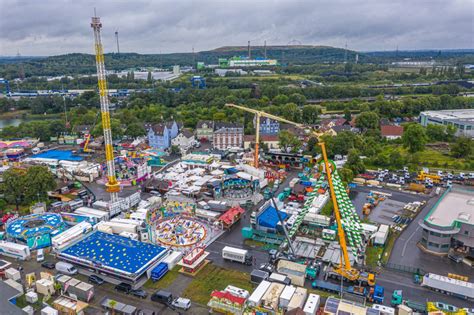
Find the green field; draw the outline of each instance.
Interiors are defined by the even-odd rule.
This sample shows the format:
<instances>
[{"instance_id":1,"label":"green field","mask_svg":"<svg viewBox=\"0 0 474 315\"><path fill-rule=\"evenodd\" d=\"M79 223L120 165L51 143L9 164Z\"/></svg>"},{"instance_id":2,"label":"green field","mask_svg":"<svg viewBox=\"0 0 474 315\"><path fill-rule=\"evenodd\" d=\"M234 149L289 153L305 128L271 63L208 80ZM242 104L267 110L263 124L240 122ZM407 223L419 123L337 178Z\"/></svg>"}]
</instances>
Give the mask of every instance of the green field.
<instances>
[{"instance_id":1,"label":"green field","mask_svg":"<svg viewBox=\"0 0 474 315\"><path fill-rule=\"evenodd\" d=\"M253 291L253 286L250 282L250 274L234 270L225 269L211 264L209 264L198 273L183 293L183 296L189 298L194 302L205 305L209 302L211 292L215 290L223 290L228 285L232 285L249 291L249 292Z\"/></svg>"}]
</instances>

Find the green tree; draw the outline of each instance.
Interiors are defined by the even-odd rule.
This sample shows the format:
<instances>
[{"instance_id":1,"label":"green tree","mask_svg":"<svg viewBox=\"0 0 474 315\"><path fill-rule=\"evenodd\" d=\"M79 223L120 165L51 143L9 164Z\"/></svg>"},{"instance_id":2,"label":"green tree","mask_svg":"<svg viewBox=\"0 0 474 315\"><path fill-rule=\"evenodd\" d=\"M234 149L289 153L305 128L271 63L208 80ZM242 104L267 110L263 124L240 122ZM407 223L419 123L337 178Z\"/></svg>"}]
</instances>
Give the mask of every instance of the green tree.
<instances>
[{"instance_id":1,"label":"green tree","mask_svg":"<svg viewBox=\"0 0 474 315\"><path fill-rule=\"evenodd\" d=\"M170 149L171 150L171 154L176 155L180 154L181 151L180 150L179 146L175 145L172 145Z\"/></svg>"},{"instance_id":2,"label":"green tree","mask_svg":"<svg viewBox=\"0 0 474 315\"><path fill-rule=\"evenodd\" d=\"M368 112L363 112L356 117L356 126L362 130L364 131L373 129L377 129L379 128L380 120L378 114L374 112L370 111Z\"/></svg>"},{"instance_id":3,"label":"green tree","mask_svg":"<svg viewBox=\"0 0 474 315\"><path fill-rule=\"evenodd\" d=\"M3 181L1 185L1 190L4 195L4 198L10 203L15 205L18 212L19 206L23 201L25 196L25 187L27 182L26 177L26 172L23 170L14 168L10 168L3 173Z\"/></svg>"},{"instance_id":4,"label":"green tree","mask_svg":"<svg viewBox=\"0 0 474 315\"><path fill-rule=\"evenodd\" d=\"M301 107L301 106L305 105L306 101L306 97L303 95L299 93L294 93L289 96L289 102L295 103L297 105Z\"/></svg>"},{"instance_id":5,"label":"green tree","mask_svg":"<svg viewBox=\"0 0 474 315\"><path fill-rule=\"evenodd\" d=\"M57 185L54 176L50 171L48 167L44 166L32 166L27 169L26 175L26 179L28 184L25 191L25 199L29 202L36 200L40 201L44 201L48 199L47 192L55 189Z\"/></svg>"},{"instance_id":6,"label":"green tree","mask_svg":"<svg viewBox=\"0 0 474 315\"><path fill-rule=\"evenodd\" d=\"M125 135L135 138L137 137L144 136L146 133L146 131L143 125L144 124L136 123L132 123L128 125L126 130L125 131Z\"/></svg>"},{"instance_id":7,"label":"green tree","mask_svg":"<svg viewBox=\"0 0 474 315\"><path fill-rule=\"evenodd\" d=\"M365 170L365 166L361 158L360 157L360 153L357 149L353 149L351 150L350 150L348 155L346 165L345 163L344 167L349 169L356 175L364 172Z\"/></svg>"},{"instance_id":8,"label":"green tree","mask_svg":"<svg viewBox=\"0 0 474 315\"><path fill-rule=\"evenodd\" d=\"M118 139L122 137L123 135L123 131L120 120L119 120L115 118L111 118L110 120L110 124L112 135L114 139ZM95 137L103 135L103 133L102 122L99 122L92 131L91 134Z\"/></svg>"},{"instance_id":9,"label":"green tree","mask_svg":"<svg viewBox=\"0 0 474 315\"><path fill-rule=\"evenodd\" d=\"M283 105L289 102L289 97L283 94L279 94L273 98L272 103L275 105Z\"/></svg>"},{"instance_id":10,"label":"green tree","mask_svg":"<svg viewBox=\"0 0 474 315\"><path fill-rule=\"evenodd\" d=\"M454 157L461 158L466 158L470 156L474 151L474 143L470 138L466 137L462 136L464 137L458 137L455 142L451 146L451 152Z\"/></svg>"},{"instance_id":11,"label":"green tree","mask_svg":"<svg viewBox=\"0 0 474 315\"><path fill-rule=\"evenodd\" d=\"M291 150L292 153L295 153L299 151L302 145L302 142L298 139L296 135L291 132L287 130L281 130L279 134L279 144L280 148L284 150L285 152L289 152Z\"/></svg>"},{"instance_id":12,"label":"green tree","mask_svg":"<svg viewBox=\"0 0 474 315\"><path fill-rule=\"evenodd\" d=\"M317 106L311 105L306 105L302 107L302 122L306 123L307 124L316 124L318 119L319 108Z\"/></svg>"},{"instance_id":13,"label":"green tree","mask_svg":"<svg viewBox=\"0 0 474 315\"><path fill-rule=\"evenodd\" d=\"M417 124L410 124L405 127L402 137L402 141L405 148L406 147L410 153L414 153L423 150L425 145L427 141L427 138L425 130L421 125Z\"/></svg>"},{"instance_id":14,"label":"green tree","mask_svg":"<svg viewBox=\"0 0 474 315\"><path fill-rule=\"evenodd\" d=\"M147 82L150 83L151 83L153 79L152 76L151 72L149 70L147 77Z\"/></svg>"},{"instance_id":15,"label":"green tree","mask_svg":"<svg viewBox=\"0 0 474 315\"><path fill-rule=\"evenodd\" d=\"M354 178L354 174L352 170L352 169L344 167L340 169L339 168L338 172L343 182L347 184L351 182L352 182L353 178Z\"/></svg>"},{"instance_id":16,"label":"green tree","mask_svg":"<svg viewBox=\"0 0 474 315\"><path fill-rule=\"evenodd\" d=\"M347 106L344 110L344 119L348 120L346 121L351 121L352 119L352 117L350 109Z\"/></svg>"},{"instance_id":17,"label":"green tree","mask_svg":"<svg viewBox=\"0 0 474 315\"><path fill-rule=\"evenodd\" d=\"M403 156L401 154L398 150L393 150L389 155L389 157L390 165L396 168L399 168L403 166L405 161L404 160Z\"/></svg>"},{"instance_id":18,"label":"green tree","mask_svg":"<svg viewBox=\"0 0 474 315\"><path fill-rule=\"evenodd\" d=\"M431 141L445 141L447 137L446 130L446 126L442 125L428 124L426 128L426 133L428 137Z\"/></svg>"}]
</instances>

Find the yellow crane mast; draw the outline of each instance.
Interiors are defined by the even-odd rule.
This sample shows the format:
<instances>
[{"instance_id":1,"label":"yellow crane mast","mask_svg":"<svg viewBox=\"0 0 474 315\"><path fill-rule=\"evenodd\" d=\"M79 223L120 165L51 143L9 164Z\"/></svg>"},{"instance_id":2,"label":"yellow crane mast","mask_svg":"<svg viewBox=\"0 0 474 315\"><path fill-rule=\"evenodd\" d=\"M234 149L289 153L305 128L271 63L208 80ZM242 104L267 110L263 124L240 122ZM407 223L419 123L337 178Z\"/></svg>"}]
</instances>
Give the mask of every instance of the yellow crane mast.
<instances>
[{"instance_id":1,"label":"yellow crane mast","mask_svg":"<svg viewBox=\"0 0 474 315\"><path fill-rule=\"evenodd\" d=\"M338 205L334 187L332 179L331 168L327 155L325 144L324 142L319 142L318 144L321 148L330 191L330 193L334 208L335 220L336 218L340 247L341 245L342 255L341 263L334 270L335 273L350 281L356 281L362 278L360 271L351 266L347 246L345 233L342 224L341 216ZM273 115L264 112L233 104L226 104L226 106L236 108L253 113L258 117L262 116L293 125L299 128L306 128L303 124L298 123ZM312 134L320 141L321 134L312 129ZM256 136L256 152L255 159L258 160L258 140ZM369 284L373 284L374 280L373 275L369 275ZM257 130L260 128L257 124Z\"/></svg>"},{"instance_id":2,"label":"yellow crane mast","mask_svg":"<svg viewBox=\"0 0 474 315\"><path fill-rule=\"evenodd\" d=\"M115 174L115 170L113 150L109 105L108 92L105 67L104 62L103 47L102 47L100 31L102 25L99 17L94 16L92 19L91 26L94 31L95 44L96 62L98 84L100 100L102 125L103 129L105 146L105 150L107 170L107 175L108 181L106 185L106 190L110 193L112 202L118 201L118 193L120 190L120 185L117 180Z\"/></svg>"},{"instance_id":3,"label":"yellow crane mast","mask_svg":"<svg viewBox=\"0 0 474 315\"><path fill-rule=\"evenodd\" d=\"M266 117L277 121L294 125L300 128L304 127L303 125L285 119L265 112L233 104L228 103L224 106L236 108L241 110L255 114L256 120L256 133L255 144L254 163L254 167L259 168L259 150L260 130L260 117Z\"/></svg>"}]
</instances>

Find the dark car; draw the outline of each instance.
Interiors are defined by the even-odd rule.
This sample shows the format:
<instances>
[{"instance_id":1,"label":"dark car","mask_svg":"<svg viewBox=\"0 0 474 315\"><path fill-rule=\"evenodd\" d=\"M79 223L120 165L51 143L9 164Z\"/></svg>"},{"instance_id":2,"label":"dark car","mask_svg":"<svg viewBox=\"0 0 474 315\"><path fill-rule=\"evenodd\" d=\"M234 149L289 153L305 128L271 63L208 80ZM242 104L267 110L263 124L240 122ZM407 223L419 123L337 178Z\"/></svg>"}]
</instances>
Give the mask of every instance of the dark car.
<instances>
[{"instance_id":1,"label":"dark car","mask_svg":"<svg viewBox=\"0 0 474 315\"><path fill-rule=\"evenodd\" d=\"M88 281L91 283L95 284L100 285L104 283L104 280L100 277L96 275L93 274L88 277Z\"/></svg>"},{"instance_id":2,"label":"dark car","mask_svg":"<svg viewBox=\"0 0 474 315\"><path fill-rule=\"evenodd\" d=\"M129 294L132 289L132 286L130 284L122 282L115 286L115 290L121 292L125 292L123 293Z\"/></svg>"},{"instance_id":3,"label":"dark car","mask_svg":"<svg viewBox=\"0 0 474 315\"><path fill-rule=\"evenodd\" d=\"M132 290L128 293L130 294L137 297L144 299L146 299L148 295L149 294L145 291L141 289L135 289L137 290Z\"/></svg>"},{"instance_id":4,"label":"dark car","mask_svg":"<svg viewBox=\"0 0 474 315\"><path fill-rule=\"evenodd\" d=\"M45 262L41 263L41 266L48 269L55 269L55 263L47 261L43 261Z\"/></svg>"},{"instance_id":5,"label":"dark car","mask_svg":"<svg viewBox=\"0 0 474 315\"><path fill-rule=\"evenodd\" d=\"M171 305L172 301L173 301L173 297L171 293L167 291L161 290L159 290L152 295L151 298L152 301L161 303L167 305Z\"/></svg>"}]
</instances>

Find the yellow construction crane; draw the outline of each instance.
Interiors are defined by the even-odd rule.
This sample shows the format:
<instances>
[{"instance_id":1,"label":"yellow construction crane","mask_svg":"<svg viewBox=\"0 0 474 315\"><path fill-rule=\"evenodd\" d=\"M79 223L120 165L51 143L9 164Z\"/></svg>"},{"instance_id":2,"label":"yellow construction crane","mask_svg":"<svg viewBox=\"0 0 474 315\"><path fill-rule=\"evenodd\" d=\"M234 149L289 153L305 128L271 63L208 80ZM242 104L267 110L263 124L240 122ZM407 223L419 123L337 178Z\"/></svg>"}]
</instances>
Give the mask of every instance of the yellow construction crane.
<instances>
[{"instance_id":1,"label":"yellow construction crane","mask_svg":"<svg viewBox=\"0 0 474 315\"><path fill-rule=\"evenodd\" d=\"M256 131L255 144L254 163L254 167L259 168L259 150L260 130L260 117L266 117L277 121L294 125L300 128L304 128L304 125L296 123L274 115L261 111L229 103L224 106L236 108L241 110L255 114L256 122Z\"/></svg>"},{"instance_id":2,"label":"yellow construction crane","mask_svg":"<svg viewBox=\"0 0 474 315\"><path fill-rule=\"evenodd\" d=\"M108 182L106 184L106 190L110 193L112 202L118 202L118 193L120 190L120 185L116 179L115 170L113 150L109 105L108 92L105 67L104 62L103 47L102 47L100 31L102 25L99 17L94 16L92 19L91 26L94 31L95 44L96 62L98 85L100 98L102 125L104 136L107 171Z\"/></svg>"},{"instance_id":3,"label":"yellow construction crane","mask_svg":"<svg viewBox=\"0 0 474 315\"><path fill-rule=\"evenodd\" d=\"M362 276L360 271L351 266L347 246L345 233L342 224L341 216L338 205L332 179L331 168L327 155L325 144L324 142L320 142L317 144L321 147L323 159L329 185L331 198L333 203L335 218L336 218L339 241L342 252L342 256L341 263L332 270L340 276L350 281L356 281L361 280ZM304 124L301 124L287 120L283 118L260 111L232 104L226 104L226 106L233 107L253 113L257 116L257 135L259 128L258 124L260 116L267 117L279 121L290 124L299 128L305 128ZM375 276L372 274L368 274L366 280L369 285L375 285ZM321 134L314 130L310 131L319 141ZM256 153L255 158L258 162L258 136L256 138Z\"/></svg>"}]
</instances>

